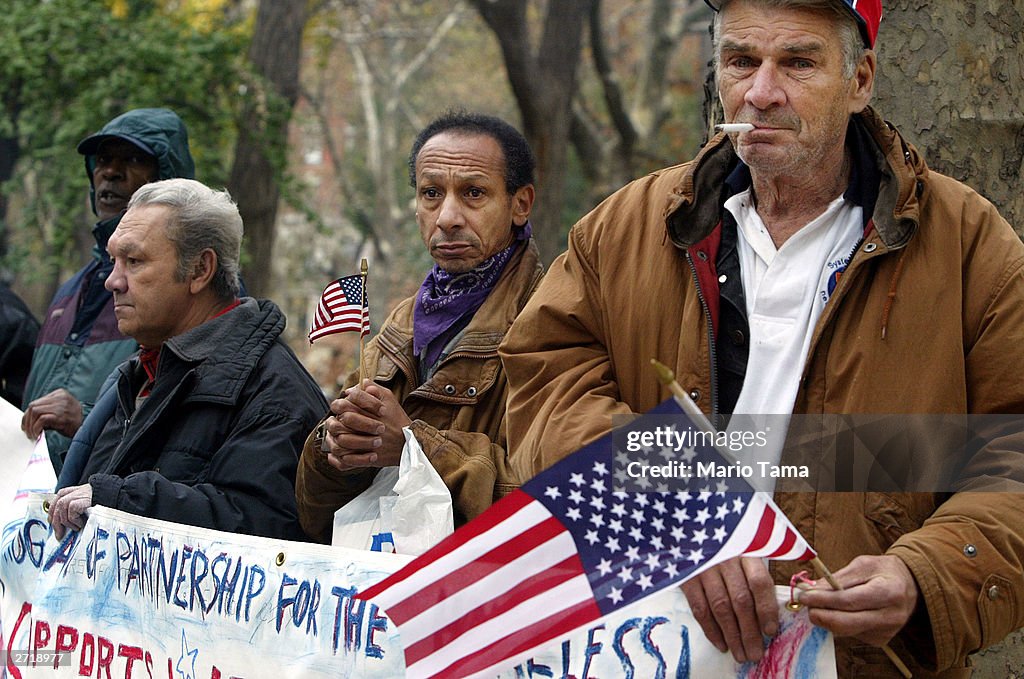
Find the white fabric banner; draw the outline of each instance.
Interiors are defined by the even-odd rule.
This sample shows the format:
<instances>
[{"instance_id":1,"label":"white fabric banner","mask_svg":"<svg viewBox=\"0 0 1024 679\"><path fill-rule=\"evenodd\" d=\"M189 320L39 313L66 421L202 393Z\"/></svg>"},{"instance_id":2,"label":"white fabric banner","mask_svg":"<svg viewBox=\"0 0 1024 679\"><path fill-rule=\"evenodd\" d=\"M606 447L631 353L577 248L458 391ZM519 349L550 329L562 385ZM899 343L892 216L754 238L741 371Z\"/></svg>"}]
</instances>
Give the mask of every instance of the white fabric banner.
<instances>
[{"instance_id":1,"label":"white fabric banner","mask_svg":"<svg viewBox=\"0 0 1024 679\"><path fill-rule=\"evenodd\" d=\"M41 436L33 443L20 429L23 412L0 397L0 467L3 471L0 475L0 525L6 525L9 521L19 519L25 515L26 502L29 492L47 492L52 490L57 481L50 461L45 437Z\"/></svg>"},{"instance_id":2,"label":"white fabric banner","mask_svg":"<svg viewBox=\"0 0 1024 679\"><path fill-rule=\"evenodd\" d=\"M353 594L409 562L410 557L235 535L142 518L95 506L84 529L57 542L46 521L42 495L29 497L26 516L6 526L0 552L0 575L3 664L8 677L88 677L194 679L241 677L403 677L404 663L396 628L374 604L353 600ZM831 636L809 624L805 613L794 615L782 608L783 628L760 667L738 666L707 643L676 587L607 618L501 675L503 679L588 677L743 678L835 677L835 661Z\"/></svg>"}]
</instances>

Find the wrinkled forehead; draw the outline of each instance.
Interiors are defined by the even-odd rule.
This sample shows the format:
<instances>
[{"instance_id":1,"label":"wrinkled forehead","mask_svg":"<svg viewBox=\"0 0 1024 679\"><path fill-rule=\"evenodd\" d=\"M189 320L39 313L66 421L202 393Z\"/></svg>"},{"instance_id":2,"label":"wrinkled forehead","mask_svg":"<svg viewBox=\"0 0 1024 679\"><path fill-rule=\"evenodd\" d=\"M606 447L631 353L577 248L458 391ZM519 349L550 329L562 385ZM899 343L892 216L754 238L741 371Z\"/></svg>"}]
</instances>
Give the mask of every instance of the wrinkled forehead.
<instances>
[{"instance_id":1,"label":"wrinkled forehead","mask_svg":"<svg viewBox=\"0 0 1024 679\"><path fill-rule=\"evenodd\" d=\"M497 139L489 135L476 133L463 133L447 131L433 136L424 143L416 159L415 184L420 187L425 183L452 184L470 183L484 185L505 186L505 155Z\"/></svg>"},{"instance_id":2,"label":"wrinkled forehead","mask_svg":"<svg viewBox=\"0 0 1024 679\"><path fill-rule=\"evenodd\" d=\"M468 176L487 177L504 183L505 165L504 153L498 141L489 135L473 131L449 130L433 136L424 143L416 158L416 175L425 177L437 175Z\"/></svg>"},{"instance_id":3,"label":"wrinkled forehead","mask_svg":"<svg viewBox=\"0 0 1024 679\"><path fill-rule=\"evenodd\" d=\"M108 252L115 254L115 250L124 252L129 250L174 247L167 234L167 227L173 211L169 206L158 204L139 204L128 209L111 236L108 245Z\"/></svg>"}]
</instances>

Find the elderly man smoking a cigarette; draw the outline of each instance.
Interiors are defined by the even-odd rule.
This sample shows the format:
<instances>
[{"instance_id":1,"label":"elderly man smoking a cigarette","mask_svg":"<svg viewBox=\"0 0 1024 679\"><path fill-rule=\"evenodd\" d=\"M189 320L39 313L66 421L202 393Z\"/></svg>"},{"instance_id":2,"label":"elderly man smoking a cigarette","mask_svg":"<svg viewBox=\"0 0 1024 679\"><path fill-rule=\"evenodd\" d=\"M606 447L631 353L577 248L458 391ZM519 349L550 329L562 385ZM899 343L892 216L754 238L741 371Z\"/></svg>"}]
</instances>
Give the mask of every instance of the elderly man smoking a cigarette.
<instances>
[{"instance_id":1,"label":"elderly man smoking a cigarette","mask_svg":"<svg viewBox=\"0 0 1024 679\"><path fill-rule=\"evenodd\" d=\"M506 337L500 349L509 380L508 431L511 464L524 480L611 429L613 415L645 412L668 396L647 367L651 357L670 363L682 385L707 414L836 413L1021 413L1024 409L1024 245L990 203L962 184L930 170L918 150L869 106L876 69L874 43L881 16L879 0L708 0L714 9L715 73L727 123L735 125L711 139L693 162L657 171L622 188L573 227L568 245ZM801 596L814 622L835 632L840 677L900 676L880 648L887 643L919 677L968 677L968 656L1024 624L1024 501L1016 493L776 493L778 504L834 571L842 592L822 583ZM706 571L682 587L708 639L740 661L757 660L779 624L772 584L787 584L797 565L738 558Z\"/></svg>"}]
</instances>

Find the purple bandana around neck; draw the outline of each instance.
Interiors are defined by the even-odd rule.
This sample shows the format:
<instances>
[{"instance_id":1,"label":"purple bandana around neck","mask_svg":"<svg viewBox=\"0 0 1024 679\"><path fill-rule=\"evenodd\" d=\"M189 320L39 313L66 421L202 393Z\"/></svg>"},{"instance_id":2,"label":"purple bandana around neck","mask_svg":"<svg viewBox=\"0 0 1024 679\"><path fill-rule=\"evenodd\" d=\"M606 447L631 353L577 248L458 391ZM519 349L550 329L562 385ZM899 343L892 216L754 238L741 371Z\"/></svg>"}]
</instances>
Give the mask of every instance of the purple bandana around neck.
<instances>
[{"instance_id":1,"label":"purple bandana around neck","mask_svg":"<svg viewBox=\"0 0 1024 679\"><path fill-rule=\"evenodd\" d=\"M413 349L415 355L420 356L426 348L426 355L421 357L424 364L431 366L438 360L444 347L452 338L445 335L461 319L476 312L490 293L517 247L531 237L532 227L529 221L523 227L519 228L511 245L495 254L470 271L454 275L434 265L416 295L413 329L414 340Z\"/></svg>"}]
</instances>

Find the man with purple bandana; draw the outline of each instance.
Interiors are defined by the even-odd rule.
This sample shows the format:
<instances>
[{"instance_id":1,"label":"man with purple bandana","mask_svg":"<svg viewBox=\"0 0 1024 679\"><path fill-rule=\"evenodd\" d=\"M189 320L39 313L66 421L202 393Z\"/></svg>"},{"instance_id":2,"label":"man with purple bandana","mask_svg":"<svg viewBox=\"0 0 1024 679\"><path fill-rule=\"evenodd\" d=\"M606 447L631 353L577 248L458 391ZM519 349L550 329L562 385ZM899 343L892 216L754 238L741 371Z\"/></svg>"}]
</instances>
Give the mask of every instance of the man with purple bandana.
<instances>
[{"instance_id":1,"label":"man with purple bandana","mask_svg":"<svg viewBox=\"0 0 1024 679\"><path fill-rule=\"evenodd\" d=\"M504 418L507 384L496 348L544 274L528 221L534 198L532 153L522 134L500 119L478 114L451 111L430 123L414 140L409 160L410 180L416 191L416 217L422 238L435 263L417 294L400 303L365 350L364 361L369 378L359 385L356 374L331 406L331 414L312 432L304 448L297 475L296 492L303 529L314 539L330 542L333 512L369 486L380 467L398 465L404 442L403 427L409 427L452 493L456 525L469 521L518 484L507 462Z\"/></svg>"}]
</instances>

